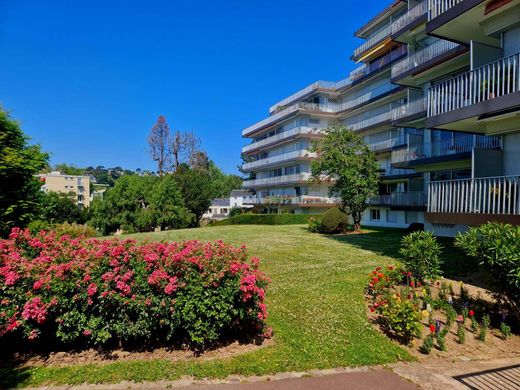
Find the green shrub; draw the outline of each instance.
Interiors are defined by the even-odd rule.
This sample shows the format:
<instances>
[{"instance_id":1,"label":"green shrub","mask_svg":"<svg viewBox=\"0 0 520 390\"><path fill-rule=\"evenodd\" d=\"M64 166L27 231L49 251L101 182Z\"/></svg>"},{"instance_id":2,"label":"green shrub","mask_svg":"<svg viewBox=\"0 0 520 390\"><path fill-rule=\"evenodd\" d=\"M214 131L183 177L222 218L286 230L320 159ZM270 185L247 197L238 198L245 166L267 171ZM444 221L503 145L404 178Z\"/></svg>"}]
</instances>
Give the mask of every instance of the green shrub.
<instances>
[{"instance_id":1,"label":"green shrub","mask_svg":"<svg viewBox=\"0 0 520 390\"><path fill-rule=\"evenodd\" d=\"M74 238L77 237L96 237L97 233L94 228L86 224L81 224L71 223L66 222L64 223L55 225L53 229L59 237L62 236L67 235Z\"/></svg>"},{"instance_id":2,"label":"green shrub","mask_svg":"<svg viewBox=\"0 0 520 390\"><path fill-rule=\"evenodd\" d=\"M39 220L33 220L35 221L31 221L28 225L28 228L32 234L37 234L41 231L48 231L52 229L54 225L50 223L45 221Z\"/></svg>"},{"instance_id":3,"label":"green shrub","mask_svg":"<svg viewBox=\"0 0 520 390\"><path fill-rule=\"evenodd\" d=\"M496 280L497 286L513 306L518 306L520 299L520 226L490 222L481 226L471 228L468 232L458 235L455 240L455 245L462 250L468 255L477 259L488 269L490 273Z\"/></svg>"},{"instance_id":4,"label":"green shrub","mask_svg":"<svg viewBox=\"0 0 520 390\"><path fill-rule=\"evenodd\" d=\"M482 322L480 327L480 331L478 337L479 340L484 342L486 338L487 334L487 331L490 325L490 319L489 315L484 315L482 318Z\"/></svg>"},{"instance_id":5,"label":"green shrub","mask_svg":"<svg viewBox=\"0 0 520 390\"><path fill-rule=\"evenodd\" d=\"M422 327L421 320L421 314L415 305L414 302L406 299L401 300L399 297L395 298L388 296L387 303L380 308L379 312L381 316L380 319L384 326L393 332L396 337L406 344L409 344L413 338L420 337Z\"/></svg>"},{"instance_id":6,"label":"green shrub","mask_svg":"<svg viewBox=\"0 0 520 390\"><path fill-rule=\"evenodd\" d=\"M309 217L308 227L308 231L312 233L321 233L322 229L322 227L321 218L315 217L311 217L310 219Z\"/></svg>"},{"instance_id":7,"label":"green shrub","mask_svg":"<svg viewBox=\"0 0 520 390\"><path fill-rule=\"evenodd\" d=\"M418 231L409 234L403 238L400 252L403 257L403 262L407 271L411 272L414 277L420 280L434 280L441 276L442 272L440 268L441 262L440 257L442 246L438 243L436 238L430 232Z\"/></svg>"},{"instance_id":8,"label":"green shrub","mask_svg":"<svg viewBox=\"0 0 520 390\"><path fill-rule=\"evenodd\" d=\"M315 217L318 215L300 214L260 214L246 213L230 218L221 221L217 221L212 224L212 226L241 225L241 224L266 225L279 225L302 224L307 224L311 217Z\"/></svg>"},{"instance_id":9,"label":"green shrub","mask_svg":"<svg viewBox=\"0 0 520 390\"><path fill-rule=\"evenodd\" d=\"M230 217L234 217L243 214L245 211L245 209L238 207L233 207L230 211L229 215Z\"/></svg>"},{"instance_id":10,"label":"green shrub","mask_svg":"<svg viewBox=\"0 0 520 390\"><path fill-rule=\"evenodd\" d=\"M501 322L500 327L501 335L502 333L502 338L505 340L509 337L511 336L511 328L505 322Z\"/></svg>"},{"instance_id":11,"label":"green shrub","mask_svg":"<svg viewBox=\"0 0 520 390\"><path fill-rule=\"evenodd\" d=\"M433 334L428 334L424 339L422 344L419 349L421 353L426 354L430 354L433 347L433 343L434 339Z\"/></svg>"},{"instance_id":12,"label":"green shrub","mask_svg":"<svg viewBox=\"0 0 520 390\"><path fill-rule=\"evenodd\" d=\"M349 220L347 214L342 210L337 207L333 207L326 211L321 221L321 231L328 234L339 233L343 231L347 228Z\"/></svg>"},{"instance_id":13,"label":"green shrub","mask_svg":"<svg viewBox=\"0 0 520 390\"><path fill-rule=\"evenodd\" d=\"M446 351L447 349L446 340L445 338L449 331L447 327L443 327L445 328L438 332L436 337L438 346L441 351Z\"/></svg>"},{"instance_id":14,"label":"green shrub","mask_svg":"<svg viewBox=\"0 0 520 390\"><path fill-rule=\"evenodd\" d=\"M457 327L457 331L458 343L460 344L464 344L466 335L465 332L466 332L465 327L463 323L459 323Z\"/></svg>"}]
</instances>

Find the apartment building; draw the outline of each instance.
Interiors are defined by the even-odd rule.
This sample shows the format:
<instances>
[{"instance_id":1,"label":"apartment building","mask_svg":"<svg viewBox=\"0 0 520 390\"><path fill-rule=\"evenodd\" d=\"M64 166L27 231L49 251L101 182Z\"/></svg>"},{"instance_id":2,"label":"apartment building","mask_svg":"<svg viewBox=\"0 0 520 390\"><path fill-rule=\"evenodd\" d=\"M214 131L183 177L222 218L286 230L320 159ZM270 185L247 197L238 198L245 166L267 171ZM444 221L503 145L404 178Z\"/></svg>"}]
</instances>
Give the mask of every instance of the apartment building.
<instances>
[{"instance_id":1,"label":"apartment building","mask_svg":"<svg viewBox=\"0 0 520 390\"><path fill-rule=\"evenodd\" d=\"M362 136L376 153L381 166L381 184L378 195L370 200L362 222L366 225L404 227L419 221L439 235L452 235L470 225L493 219L518 222L519 204L518 188L520 131L519 100L520 0L485 1L481 0L411 0L393 2L354 33L365 41L353 52L352 59L363 64L345 79L336 83L319 81L280 102L271 108L269 117L243 131L243 136L252 138L252 143L242 150L248 161L243 168L252 175L244 185L257 193L250 201L267 212L278 212L288 209L293 212L319 212L336 201L327 197L327 188L308 185L309 163L314 156L308 152L309 141L318 137L331 120L339 120ZM291 165L299 165L299 172L291 172Z\"/></svg>"},{"instance_id":2,"label":"apartment building","mask_svg":"<svg viewBox=\"0 0 520 390\"><path fill-rule=\"evenodd\" d=\"M90 176L66 175L59 172L53 172L49 173L37 175L42 182L42 190L46 192L51 192L70 193L74 198L79 208L88 208L90 205L90 186L91 180Z\"/></svg>"}]
</instances>

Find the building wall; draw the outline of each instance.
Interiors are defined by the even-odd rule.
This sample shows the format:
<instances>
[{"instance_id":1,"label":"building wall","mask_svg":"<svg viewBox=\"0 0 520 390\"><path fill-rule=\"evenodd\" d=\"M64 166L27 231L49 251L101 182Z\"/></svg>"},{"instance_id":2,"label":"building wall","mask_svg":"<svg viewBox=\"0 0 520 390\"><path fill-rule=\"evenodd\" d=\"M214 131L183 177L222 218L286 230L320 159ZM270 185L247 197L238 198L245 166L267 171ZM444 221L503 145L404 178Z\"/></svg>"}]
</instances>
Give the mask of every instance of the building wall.
<instances>
[{"instance_id":1,"label":"building wall","mask_svg":"<svg viewBox=\"0 0 520 390\"><path fill-rule=\"evenodd\" d=\"M87 208L90 206L90 176L82 176L47 174L40 175L38 176L45 178L45 185L42 187L45 192L74 193L76 198L75 199L79 206Z\"/></svg>"},{"instance_id":2,"label":"building wall","mask_svg":"<svg viewBox=\"0 0 520 390\"><path fill-rule=\"evenodd\" d=\"M519 124L519 132L504 135L503 140L503 159L504 175L520 175L520 122Z\"/></svg>"}]
</instances>

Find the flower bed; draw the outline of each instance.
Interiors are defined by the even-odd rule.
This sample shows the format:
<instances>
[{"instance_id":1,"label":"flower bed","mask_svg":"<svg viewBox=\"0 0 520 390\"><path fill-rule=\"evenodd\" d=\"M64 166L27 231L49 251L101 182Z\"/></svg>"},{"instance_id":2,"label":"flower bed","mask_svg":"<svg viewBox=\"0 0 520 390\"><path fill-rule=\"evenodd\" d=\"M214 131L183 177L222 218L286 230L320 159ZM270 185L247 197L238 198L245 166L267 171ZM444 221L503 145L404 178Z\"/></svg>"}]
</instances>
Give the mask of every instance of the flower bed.
<instances>
[{"instance_id":1,"label":"flower bed","mask_svg":"<svg viewBox=\"0 0 520 390\"><path fill-rule=\"evenodd\" d=\"M508 339L511 335L511 329L519 327L507 307L500 306L496 301L486 300L480 291L475 298L469 292L468 286L444 280L431 281L416 279L409 270L394 266L378 267L368 275L367 296L368 309L372 318L387 335L415 349L416 341L422 339L422 343L417 350L424 354L430 354L433 348L445 353L449 347L460 348L466 343L484 343L489 340L489 332L494 336L492 342ZM502 345L494 349L502 349Z\"/></svg>"},{"instance_id":2,"label":"flower bed","mask_svg":"<svg viewBox=\"0 0 520 390\"><path fill-rule=\"evenodd\" d=\"M265 323L267 313L264 301L268 279L258 268L259 258L248 258L245 246L235 248L219 241L205 244L197 241L178 243L153 243L140 245L131 240L70 239L67 235L57 239L53 233L43 233L32 236L28 230L14 229L7 240L0 240L0 342L14 344L31 342L59 343L76 348L121 346L126 344L143 346L152 344L187 345L197 348L208 347L226 338L263 337L269 333Z\"/></svg>"}]
</instances>

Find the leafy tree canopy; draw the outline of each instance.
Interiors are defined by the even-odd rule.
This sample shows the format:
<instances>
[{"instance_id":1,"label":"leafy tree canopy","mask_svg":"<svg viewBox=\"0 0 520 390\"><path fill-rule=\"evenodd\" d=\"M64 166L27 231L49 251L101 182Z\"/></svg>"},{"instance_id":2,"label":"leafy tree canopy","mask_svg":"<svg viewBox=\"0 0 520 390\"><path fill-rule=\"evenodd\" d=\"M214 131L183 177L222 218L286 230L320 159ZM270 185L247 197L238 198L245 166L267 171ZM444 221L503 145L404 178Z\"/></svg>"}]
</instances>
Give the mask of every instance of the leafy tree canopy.
<instances>
[{"instance_id":1,"label":"leafy tree canopy","mask_svg":"<svg viewBox=\"0 0 520 390\"><path fill-rule=\"evenodd\" d=\"M320 181L325 179L333 181L330 190L330 196L340 196L343 208L348 209L352 216L355 229L359 229L363 211L368 207L367 200L377 193L379 178L379 165L374 154L360 137L341 124L335 123L325 130L325 136L313 146L313 151L319 155L312 163L311 168L313 180Z\"/></svg>"}]
</instances>

